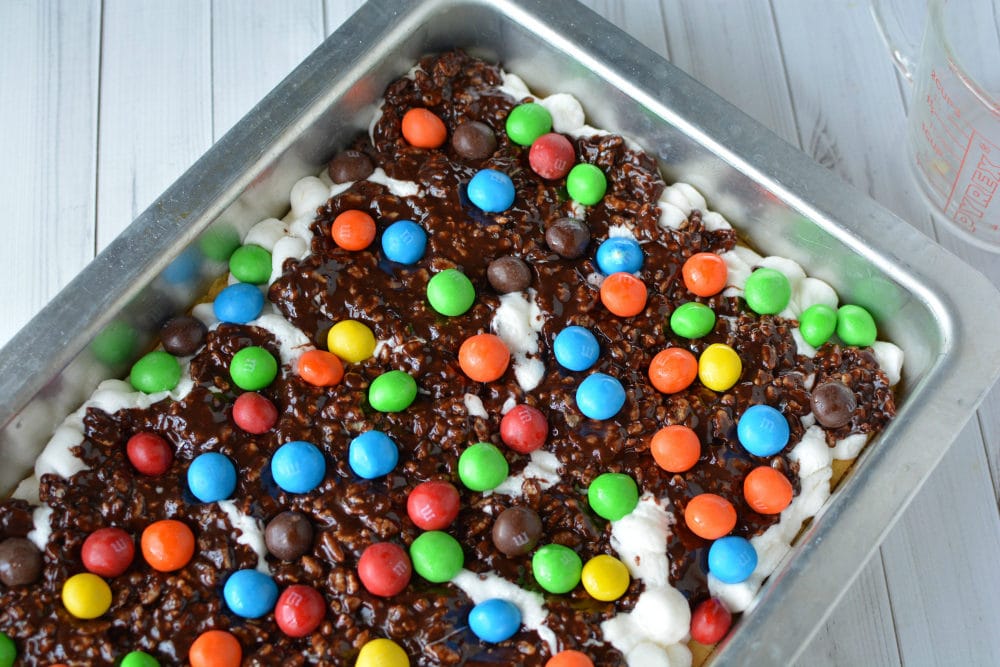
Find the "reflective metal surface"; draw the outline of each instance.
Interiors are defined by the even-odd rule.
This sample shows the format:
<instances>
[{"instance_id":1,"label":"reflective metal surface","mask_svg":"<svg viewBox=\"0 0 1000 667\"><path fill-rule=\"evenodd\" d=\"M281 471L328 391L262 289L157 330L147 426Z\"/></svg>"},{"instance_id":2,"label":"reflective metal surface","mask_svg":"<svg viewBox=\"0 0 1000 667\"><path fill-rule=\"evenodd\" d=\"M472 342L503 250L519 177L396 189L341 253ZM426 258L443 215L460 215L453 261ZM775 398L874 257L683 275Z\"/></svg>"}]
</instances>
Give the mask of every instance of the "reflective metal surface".
<instances>
[{"instance_id":1,"label":"reflective metal surface","mask_svg":"<svg viewBox=\"0 0 1000 667\"><path fill-rule=\"evenodd\" d=\"M907 354L897 420L863 453L852 470L714 658L715 665L788 663L806 643L969 417L1000 369L1000 351L989 338L1000 325L1000 295L981 275L622 32L571 0L425 0L371 0L175 183L0 352L0 489L10 488L26 471L53 429L105 377L124 374L166 318L189 307L226 265L211 257L258 220L285 213L292 183L317 171L333 153L366 127L382 89L424 53L459 47L502 63L539 93L570 92L582 100L590 124L628 135L660 160L666 177L690 182L763 253L789 256L835 287L843 300L864 305L875 314L882 336L899 344Z\"/></svg>"}]
</instances>

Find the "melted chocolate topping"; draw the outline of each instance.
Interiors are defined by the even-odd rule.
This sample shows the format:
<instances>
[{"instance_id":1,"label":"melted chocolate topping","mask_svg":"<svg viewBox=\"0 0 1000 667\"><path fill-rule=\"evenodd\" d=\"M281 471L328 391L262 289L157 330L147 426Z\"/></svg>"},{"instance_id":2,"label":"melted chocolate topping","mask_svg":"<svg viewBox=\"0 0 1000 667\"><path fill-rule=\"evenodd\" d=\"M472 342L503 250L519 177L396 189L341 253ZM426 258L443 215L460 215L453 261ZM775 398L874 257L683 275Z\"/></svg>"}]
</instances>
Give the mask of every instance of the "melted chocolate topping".
<instances>
[{"instance_id":1,"label":"melted chocolate topping","mask_svg":"<svg viewBox=\"0 0 1000 667\"><path fill-rule=\"evenodd\" d=\"M452 584L431 584L415 575L406 591L389 599L369 594L357 579L356 566L364 548L376 541L410 544L421 532L406 515L407 492L424 480L447 479L461 489L462 509L449 531L463 545L466 569L495 572L531 591L542 592L531 576L531 554L507 556L494 543L493 519L515 504L538 512L543 529L540 542L569 545L585 560L611 549L609 523L589 510L585 489L601 472L627 473L678 517L667 540L671 581L695 604L707 597L705 557L709 542L690 533L681 518L687 501L700 492L714 492L733 502L739 518L734 534L753 537L778 519L753 513L741 495L744 475L757 465L770 465L797 480L787 455L805 431L800 419L810 411L809 376L839 381L854 391L857 405L848 424L827 433L830 440L879 430L894 414L892 394L870 351L826 345L813 360L797 355L792 321L752 314L736 297L695 298L683 285L680 266L694 252L731 250L735 233L705 230L697 210L679 231L660 228L656 203L664 185L654 160L613 135L578 138L574 143L578 160L597 164L608 177L608 194L585 214L592 244L578 260L559 257L544 240L547 225L574 214L562 180L548 182L531 172L527 150L510 142L502 128L514 101L502 92L499 68L454 52L424 59L414 76L391 84L371 142L364 136L353 147L394 178L417 182L423 194L402 199L381 185L360 180L318 210L310 256L287 261L268 295L283 314L323 349L330 325L347 318L364 321L386 344L375 358L348 366L341 384L331 388L314 387L289 372L261 392L279 407L279 423L268 433L253 436L234 426L229 412L237 394L227 371L232 354L249 345L262 345L277 356L278 345L268 332L251 326L219 325L190 364L196 387L182 400L109 414L89 409L79 454L90 468L67 480L45 475L40 498L52 507L52 532L39 585L0 589L0 628L15 638L21 654L40 663L109 664L131 650L146 650L165 663L181 663L197 634L211 628L229 629L239 638L248 664L352 664L363 643L384 635L402 644L414 665L543 665L551 652L534 631L523 629L495 646L479 642L466 626L471 600ZM217 503L198 503L183 482L189 460L204 451L222 452L238 464L237 508L266 524L284 511L307 516L315 535L304 555L289 562L267 557L277 585L314 585L329 603L327 617L312 636L296 640L280 633L271 614L253 621L229 614L220 592L231 571L256 567L256 553L242 544ZM158 573L137 559L126 573L109 582L115 597L110 612L93 622L74 619L63 608L58 594L65 578L82 570L79 547L91 530L117 525L137 537L151 521L168 517L187 522L199 541L193 561L177 573ZM539 356L547 371L537 388L524 392L510 369L498 382L475 384L458 369L457 350L466 336L489 331L500 297L486 276L491 261L508 256L522 258L531 268L531 287L544 318ZM563 464L560 481L544 491L535 479L524 482L522 498L469 492L457 481L457 457L469 445L480 440L500 445L516 475L529 459L503 446L499 438L500 409L510 397L542 409L551 425L546 448ZM650 291L647 308L634 318L617 318L600 305L593 251L614 224L631 227L646 256L641 276ZM671 344L699 352L716 341L737 349L745 368L738 384L721 395L699 385L669 397L654 390L646 374L652 355ZM568 595L545 595L549 624L565 647L582 649L599 665L623 664L621 653L601 641L600 622L633 607L644 585L634 580L618 602L596 602L579 586ZM407 268L384 260L377 242L362 252L344 252L329 238L332 220L348 208L369 211L381 229L397 219L417 220L429 233L425 258ZM426 107L443 119L451 134L462 122L477 121L494 130L498 149L480 160L450 144L433 152L409 146L400 135L401 115L411 107ZM292 439L315 442L328 457L327 477L315 492L289 495L275 486L266 463L278 446ZM765 460L747 454L736 439L736 420L748 406L764 402L784 412L792 430L788 447ZM691 425L703 443L703 459L685 474L669 474L654 464L647 448L654 431L672 422ZM350 439L372 427L386 432L399 445L400 463L387 477L360 480L346 464ZM617 376L628 391L625 406L614 418L598 422L582 417L573 400L578 382L595 370ZM433 272L459 267L477 287L477 302L464 316L439 316L425 301L425 287ZM550 349L555 334L571 323L590 328L601 342L601 357L593 371L574 373L559 368ZM495 168L511 176L518 194L513 208L500 214L485 214L468 203L463 187L479 168ZM160 433L177 448L172 468L156 479L137 475L124 455L127 438L145 429ZM402 413L377 413L367 405L367 387L380 373L405 369L421 388L416 402ZM719 317L713 331L699 340L678 339L665 324L674 308L693 299L710 305ZM0 504L0 537L23 536L32 525L28 507L17 500ZM479 396L489 416L469 416L464 395Z\"/></svg>"}]
</instances>

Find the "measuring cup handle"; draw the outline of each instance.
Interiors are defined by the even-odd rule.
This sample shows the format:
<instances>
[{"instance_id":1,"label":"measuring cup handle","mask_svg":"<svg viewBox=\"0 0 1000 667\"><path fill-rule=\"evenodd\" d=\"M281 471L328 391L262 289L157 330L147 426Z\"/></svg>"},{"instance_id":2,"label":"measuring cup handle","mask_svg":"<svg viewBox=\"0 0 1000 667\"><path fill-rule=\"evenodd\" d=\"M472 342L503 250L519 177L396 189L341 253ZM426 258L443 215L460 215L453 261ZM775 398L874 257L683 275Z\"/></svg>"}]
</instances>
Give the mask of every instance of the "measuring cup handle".
<instances>
[{"instance_id":1,"label":"measuring cup handle","mask_svg":"<svg viewBox=\"0 0 1000 667\"><path fill-rule=\"evenodd\" d=\"M914 35L912 27L908 29L904 24L900 10L894 0L870 0L870 10L881 37L889 49L892 60L907 81L912 83L916 70L916 58L919 51L921 34ZM912 12L913 4L909 3L907 9Z\"/></svg>"}]
</instances>

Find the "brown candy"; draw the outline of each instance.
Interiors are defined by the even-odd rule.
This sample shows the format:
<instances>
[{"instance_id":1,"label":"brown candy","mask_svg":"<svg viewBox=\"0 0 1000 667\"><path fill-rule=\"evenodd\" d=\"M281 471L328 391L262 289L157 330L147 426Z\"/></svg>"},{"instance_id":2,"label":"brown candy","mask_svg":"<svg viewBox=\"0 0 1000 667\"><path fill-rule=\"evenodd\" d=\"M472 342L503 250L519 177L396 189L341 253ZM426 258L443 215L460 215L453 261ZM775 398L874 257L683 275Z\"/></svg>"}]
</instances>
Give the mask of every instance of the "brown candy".
<instances>
[{"instance_id":1,"label":"brown candy","mask_svg":"<svg viewBox=\"0 0 1000 667\"><path fill-rule=\"evenodd\" d=\"M492 261L487 268L487 278L491 286L498 292L502 294L524 290L530 286L532 277L531 271L526 262L516 256L505 256Z\"/></svg>"},{"instance_id":2,"label":"brown candy","mask_svg":"<svg viewBox=\"0 0 1000 667\"><path fill-rule=\"evenodd\" d=\"M346 150L335 156L328 165L328 173L332 181L337 184L367 179L374 171L374 166L370 158L362 152L355 150Z\"/></svg>"},{"instance_id":3,"label":"brown candy","mask_svg":"<svg viewBox=\"0 0 1000 667\"><path fill-rule=\"evenodd\" d=\"M575 259L581 257L585 252L591 240L590 231L585 222L574 218L559 218L549 226L545 233L545 240L550 249L565 259Z\"/></svg>"},{"instance_id":4,"label":"brown candy","mask_svg":"<svg viewBox=\"0 0 1000 667\"><path fill-rule=\"evenodd\" d=\"M476 160L487 158L497 150L497 141L494 131L487 125L478 121L467 121L456 128L452 135L452 146L456 153L463 158Z\"/></svg>"},{"instance_id":5,"label":"brown candy","mask_svg":"<svg viewBox=\"0 0 1000 667\"><path fill-rule=\"evenodd\" d=\"M314 530L308 518L304 514L293 511L286 511L273 518L265 528L265 541L268 551L277 558L286 561L292 561L296 560L310 550L313 542Z\"/></svg>"},{"instance_id":6,"label":"brown candy","mask_svg":"<svg viewBox=\"0 0 1000 667\"><path fill-rule=\"evenodd\" d=\"M823 426L829 428L838 428L849 423L857 406L856 398L852 390L843 383L835 381L828 381L821 384L813 390L811 398L812 411L817 421Z\"/></svg>"},{"instance_id":7,"label":"brown candy","mask_svg":"<svg viewBox=\"0 0 1000 667\"><path fill-rule=\"evenodd\" d=\"M164 349L171 354L178 356L188 356L194 354L202 344L207 333L207 329L204 324L196 318L188 316L180 316L172 319L165 323L161 329L161 339Z\"/></svg>"},{"instance_id":8,"label":"brown candy","mask_svg":"<svg viewBox=\"0 0 1000 667\"><path fill-rule=\"evenodd\" d=\"M31 584L38 580L42 569L42 554L34 543L24 538L9 538L0 543L0 582L9 587Z\"/></svg>"},{"instance_id":9,"label":"brown candy","mask_svg":"<svg viewBox=\"0 0 1000 667\"><path fill-rule=\"evenodd\" d=\"M527 554L536 546L542 534L543 527L538 514L529 508L517 506L504 510L495 520L492 531L492 539L498 550L510 557Z\"/></svg>"}]
</instances>

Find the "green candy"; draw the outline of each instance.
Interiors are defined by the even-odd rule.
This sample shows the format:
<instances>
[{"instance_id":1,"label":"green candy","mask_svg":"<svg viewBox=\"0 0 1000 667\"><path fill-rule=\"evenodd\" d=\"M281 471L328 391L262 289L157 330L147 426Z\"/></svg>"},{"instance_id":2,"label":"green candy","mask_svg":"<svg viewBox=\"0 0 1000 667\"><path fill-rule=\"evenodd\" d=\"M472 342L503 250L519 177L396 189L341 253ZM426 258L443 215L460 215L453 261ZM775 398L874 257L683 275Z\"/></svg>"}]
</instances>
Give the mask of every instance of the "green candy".
<instances>
[{"instance_id":1,"label":"green candy","mask_svg":"<svg viewBox=\"0 0 1000 667\"><path fill-rule=\"evenodd\" d=\"M467 276L456 269L447 269L434 275L429 281L427 287L427 297L433 309L442 315L451 316L460 316L470 309L476 297L475 289Z\"/></svg>"},{"instance_id":2,"label":"green candy","mask_svg":"<svg viewBox=\"0 0 1000 667\"><path fill-rule=\"evenodd\" d=\"M120 667L159 667L159 662L153 657L142 651L133 651L124 656L120 663Z\"/></svg>"},{"instance_id":3,"label":"green candy","mask_svg":"<svg viewBox=\"0 0 1000 667\"><path fill-rule=\"evenodd\" d=\"M861 347L871 346L875 341L877 336L877 329L872 315L862 307L854 305L846 305L839 308L837 315L836 334L846 344Z\"/></svg>"},{"instance_id":4,"label":"green candy","mask_svg":"<svg viewBox=\"0 0 1000 667\"><path fill-rule=\"evenodd\" d=\"M422 578L434 583L442 583L451 580L461 569L464 563L464 556L461 546L457 540L445 532L439 531L429 531L423 533L414 540L410 547L409 552L413 568Z\"/></svg>"},{"instance_id":5,"label":"green candy","mask_svg":"<svg viewBox=\"0 0 1000 667\"><path fill-rule=\"evenodd\" d=\"M466 449L459 458L458 467L459 478L465 486L471 490L480 492L494 489L498 486L507 478L509 471L509 466L502 452L491 443L479 442Z\"/></svg>"},{"instance_id":6,"label":"green candy","mask_svg":"<svg viewBox=\"0 0 1000 667\"><path fill-rule=\"evenodd\" d=\"M268 386L276 377L278 370L278 365L273 355L264 348L256 346L252 346L240 350L234 355L230 365L230 375L234 383L240 388L246 391L255 391Z\"/></svg>"},{"instance_id":7,"label":"green candy","mask_svg":"<svg viewBox=\"0 0 1000 667\"><path fill-rule=\"evenodd\" d=\"M547 109L538 103L526 103L514 107L508 115L505 128L510 140L522 146L529 146L541 136L550 132L552 127L552 120L551 115Z\"/></svg>"},{"instance_id":8,"label":"green candy","mask_svg":"<svg viewBox=\"0 0 1000 667\"><path fill-rule=\"evenodd\" d=\"M272 260L271 253L258 245L243 245L234 252L229 260L230 273L241 282L255 284L264 284L269 280L272 268Z\"/></svg>"},{"instance_id":9,"label":"green candy","mask_svg":"<svg viewBox=\"0 0 1000 667\"><path fill-rule=\"evenodd\" d=\"M17 654L16 647L12 639L5 633L0 630L0 667L13 667Z\"/></svg>"},{"instance_id":10,"label":"green candy","mask_svg":"<svg viewBox=\"0 0 1000 667\"><path fill-rule=\"evenodd\" d=\"M611 521L619 520L631 512L636 506L638 502L638 489L634 480L627 475L620 473L604 473L595 478L588 489L588 502L595 513L604 518Z\"/></svg>"},{"instance_id":11,"label":"green candy","mask_svg":"<svg viewBox=\"0 0 1000 667\"><path fill-rule=\"evenodd\" d=\"M758 268L749 277L744 288L744 297L750 309L759 314L777 314L786 308L791 298L791 285L787 277L777 270L768 268Z\"/></svg>"},{"instance_id":12,"label":"green candy","mask_svg":"<svg viewBox=\"0 0 1000 667\"><path fill-rule=\"evenodd\" d=\"M173 390L179 382L182 373L180 365L175 357L164 351L154 351L147 354L136 362L132 367L129 379L134 388L145 393L154 393Z\"/></svg>"},{"instance_id":13,"label":"green candy","mask_svg":"<svg viewBox=\"0 0 1000 667\"><path fill-rule=\"evenodd\" d=\"M415 381L407 372L396 370L385 373L374 379L369 388L368 400L372 408L380 412L399 412L409 407L415 399L417 394L417 386Z\"/></svg>"},{"instance_id":14,"label":"green candy","mask_svg":"<svg viewBox=\"0 0 1000 667\"><path fill-rule=\"evenodd\" d=\"M117 366L124 363L134 354L138 335L134 328L125 322L115 321L108 324L94 339L90 345L90 349L98 360L108 366Z\"/></svg>"},{"instance_id":15,"label":"green candy","mask_svg":"<svg viewBox=\"0 0 1000 667\"><path fill-rule=\"evenodd\" d=\"M605 175L597 166L585 163L574 165L567 176L566 187L571 198L582 205L589 206L598 203L603 197L607 188L607 181Z\"/></svg>"},{"instance_id":16,"label":"green candy","mask_svg":"<svg viewBox=\"0 0 1000 667\"><path fill-rule=\"evenodd\" d=\"M837 326L837 312L832 308L823 304L815 304L804 311L799 318L799 330L804 340L810 345L817 348L826 343L833 334Z\"/></svg>"},{"instance_id":17,"label":"green candy","mask_svg":"<svg viewBox=\"0 0 1000 667\"><path fill-rule=\"evenodd\" d=\"M569 592L580 582L582 569L582 562L579 555L570 548L556 544L548 544L538 549L532 559L532 570L535 579L542 588L551 593L560 594Z\"/></svg>"},{"instance_id":18,"label":"green candy","mask_svg":"<svg viewBox=\"0 0 1000 667\"><path fill-rule=\"evenodd\" d=\"M216 225L205 232L199 240L199 248L204 255L213 260L226 262L241 243L240 236L235 229L227 225Z\"/></svg>"},{"instance_id":19,"label":"green candy","mask_svg":"<svg viewBox=\"0 0 1000 667\"><path fill-rule=\"evenodd\" d=\"M706 305L698 302L690 302L680 306L671 314L670 321L671 330L677 335L689 339L699 338L711 332L715 325L716 319L714 311Z\"/></svg>"}]
</instances>

